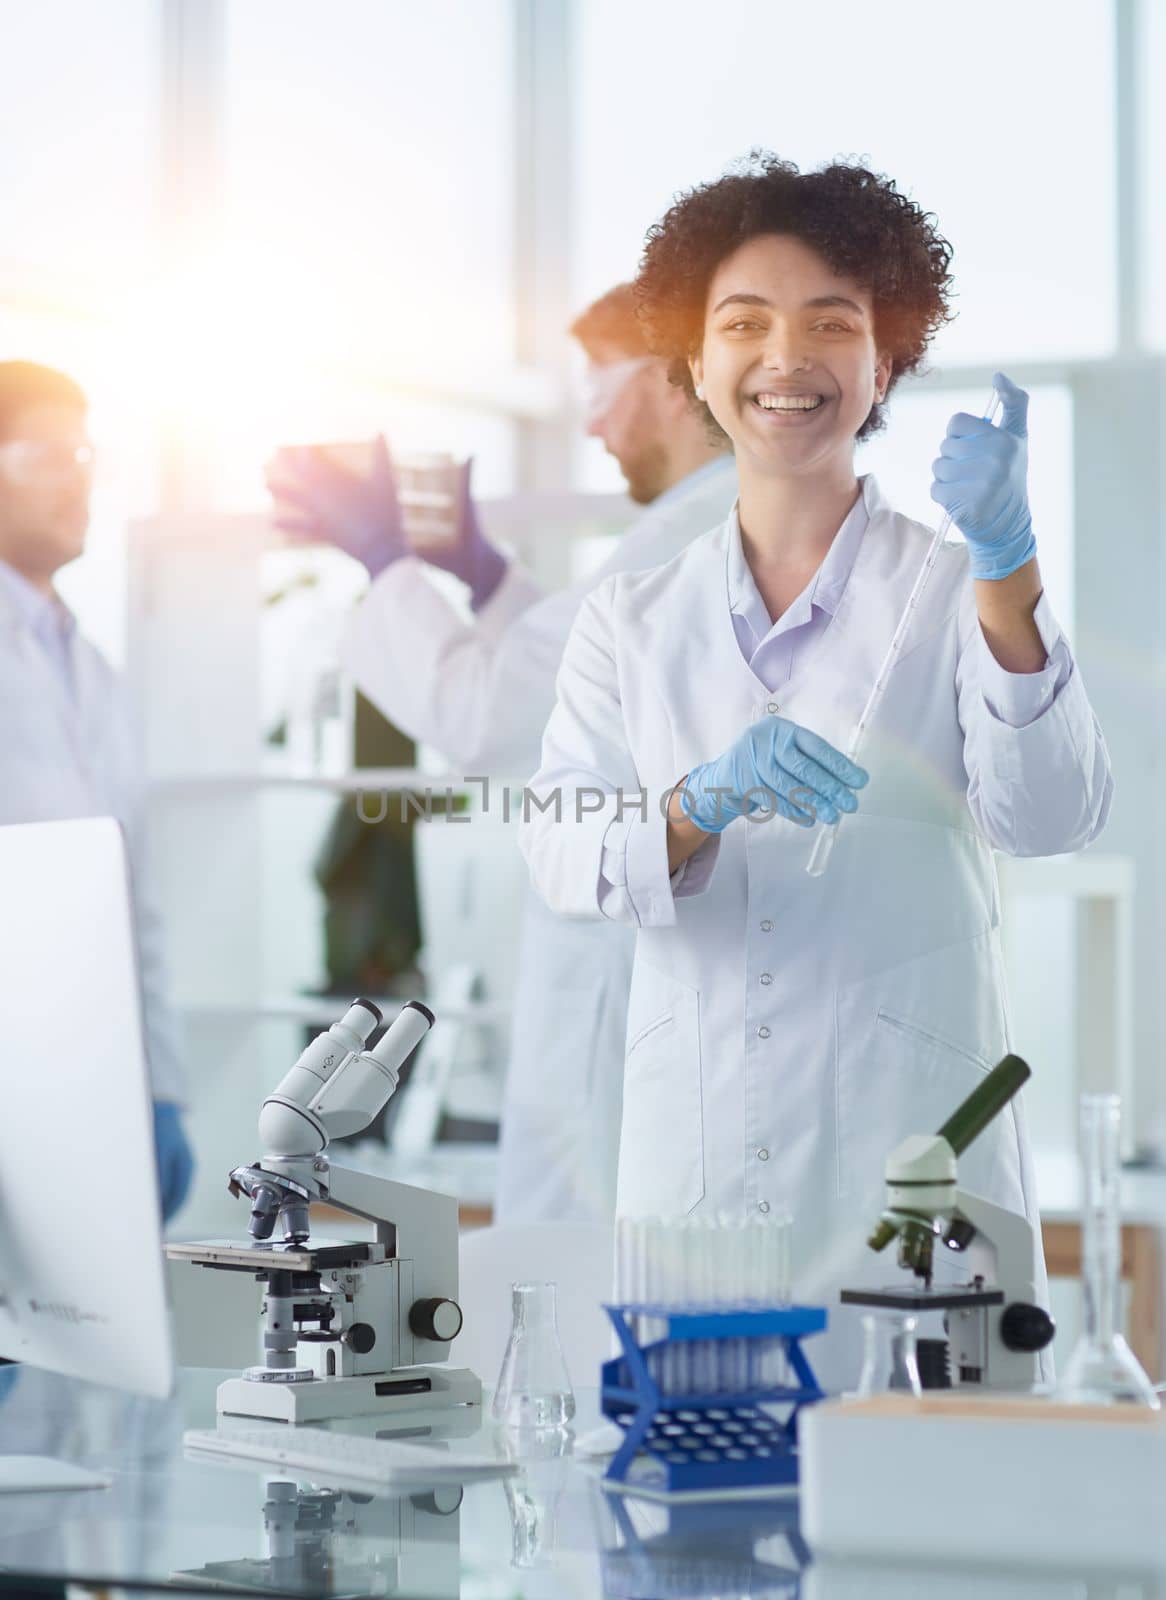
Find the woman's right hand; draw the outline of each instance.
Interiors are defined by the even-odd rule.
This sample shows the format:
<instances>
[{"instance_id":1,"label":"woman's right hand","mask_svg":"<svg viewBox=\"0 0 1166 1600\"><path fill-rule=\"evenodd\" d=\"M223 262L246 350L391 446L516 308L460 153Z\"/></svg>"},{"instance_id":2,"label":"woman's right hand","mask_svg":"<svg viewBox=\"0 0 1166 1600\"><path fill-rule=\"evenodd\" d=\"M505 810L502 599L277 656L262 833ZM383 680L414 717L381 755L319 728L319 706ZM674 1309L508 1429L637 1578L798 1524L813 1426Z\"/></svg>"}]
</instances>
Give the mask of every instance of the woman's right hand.
<instances>
[{"instance_id":1,"label":"woman's right hand","mask_svg":"<svg viewBox=\"0 0 1166 1600\"><path fill-rule=\"evenodd\" d=\"M836 824L841 812L854 812L859 804L854 791L866 785L869 775L820 736L787 719L770 715L751 725L721 757L692 769L680 788L679 800L682 813L706 833L719 833L737 817L759 811L774 811L799 825L810 828L817 821Z\"/></svg>"}]
</instances>

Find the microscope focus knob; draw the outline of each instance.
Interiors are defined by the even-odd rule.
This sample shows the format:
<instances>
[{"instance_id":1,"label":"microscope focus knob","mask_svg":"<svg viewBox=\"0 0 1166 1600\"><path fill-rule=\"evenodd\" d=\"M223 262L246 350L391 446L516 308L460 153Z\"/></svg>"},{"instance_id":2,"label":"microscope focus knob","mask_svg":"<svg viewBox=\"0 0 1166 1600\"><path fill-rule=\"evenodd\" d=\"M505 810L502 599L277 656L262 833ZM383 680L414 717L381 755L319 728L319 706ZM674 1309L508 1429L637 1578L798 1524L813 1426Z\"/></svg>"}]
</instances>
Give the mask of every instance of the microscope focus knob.
<instances>
[{"instance_id":1,"label":"microscope focus knob","mask_svg":"<svg viewBox=\"0 0 1166 1600\"><path fill-rule=\"evenodd\" d=\"M1041 1307L1029 1303L1017 1302L1006 1306L1001 1319L1000 1328L1001 1339L1007 1349L1016 1352L1034 1353L1042 1350L1050 1344L1055 1334L1056 1328L1053 1318Z\"/></svg>"},{"instance_id":2,"label":"microscope focus knob","mask_svg":"<svg viewBox=\"0 0 1166 1600\"><path fill-rule=\"evenodd\" d=\"M463 1319L461 1309L455 1301L442 1297L434 1297L420 1300L414 1303L409 1314L409 1326L415 1337L442 1342L452 1341L461 1330Z\"/></svg>"},{"instance_id":3,"label":"microscope focus knob","mask_svg":"<svg viewBox=\"0 0 1166 1600\"><path fill-rule=\"evenodd\" d=\"M373 1326L367 1323L358 1322L353 1324L340 1336L343 1343L357 1354L363 1355L369 1353L376 1343L376 1332Z\"/></svg>"}]
</instances>

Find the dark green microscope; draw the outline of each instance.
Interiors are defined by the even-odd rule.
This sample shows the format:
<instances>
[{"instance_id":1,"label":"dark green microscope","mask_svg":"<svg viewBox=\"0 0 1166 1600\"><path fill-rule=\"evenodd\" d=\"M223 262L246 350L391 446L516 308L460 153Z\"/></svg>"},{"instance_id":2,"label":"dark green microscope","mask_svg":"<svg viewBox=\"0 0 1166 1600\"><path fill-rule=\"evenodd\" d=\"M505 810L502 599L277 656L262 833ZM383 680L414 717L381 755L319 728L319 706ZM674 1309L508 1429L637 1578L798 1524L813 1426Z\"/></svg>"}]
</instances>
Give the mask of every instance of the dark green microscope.
<instances>
[{"instance_id":1,"label":"dark green microscope","mask_svg":"<svg viewBox=\"0 0 1166 1600\"><path fill-rule=\"evenodd\" d=\"M886 1167L886 1207L867 1243L877 1252L898 1239L898 1262L916 1280L909 1288L843 1290L841 1303L913 1314L942 1311L947 1341L920 1341L930 1358L919 1363L925 1387L972 1386L1019 1389L1030 1388L1039 1378L1039 1352L1051 1342L1056 1328L1047 1311L1035 1303L1036 1250L1033 1227L1027 1218L958 1188L957 1159L1007 1105L1032 1074L1019 1055L1005 1056L934 1135L910 1135L890 1154ZM936 1242L963 1259L967 1274L964 1282L933 1284Z\"/></svg>"}]
</instances>

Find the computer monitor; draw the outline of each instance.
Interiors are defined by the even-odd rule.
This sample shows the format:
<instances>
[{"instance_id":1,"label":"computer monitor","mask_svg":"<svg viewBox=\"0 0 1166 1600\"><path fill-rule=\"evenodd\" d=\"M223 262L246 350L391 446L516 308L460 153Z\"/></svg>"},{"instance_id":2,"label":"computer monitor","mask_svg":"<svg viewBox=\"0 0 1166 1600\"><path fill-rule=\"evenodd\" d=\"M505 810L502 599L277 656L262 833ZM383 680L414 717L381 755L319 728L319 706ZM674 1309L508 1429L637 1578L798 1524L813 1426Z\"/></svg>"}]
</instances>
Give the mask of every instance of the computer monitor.
<instances>
[{"instance_id":1,"label":"computer monitor","mask_svg":"<svg viewBox=\"0 0 1166 1600\"><path fill-rule=\"evenodd\" d=\"M155 1152L127 858L120 826L111 818L0 826L0 1328L0 1356L151 1396L166 1396L173 1389L174 1367Z\"/></svg>"}]
</instances>

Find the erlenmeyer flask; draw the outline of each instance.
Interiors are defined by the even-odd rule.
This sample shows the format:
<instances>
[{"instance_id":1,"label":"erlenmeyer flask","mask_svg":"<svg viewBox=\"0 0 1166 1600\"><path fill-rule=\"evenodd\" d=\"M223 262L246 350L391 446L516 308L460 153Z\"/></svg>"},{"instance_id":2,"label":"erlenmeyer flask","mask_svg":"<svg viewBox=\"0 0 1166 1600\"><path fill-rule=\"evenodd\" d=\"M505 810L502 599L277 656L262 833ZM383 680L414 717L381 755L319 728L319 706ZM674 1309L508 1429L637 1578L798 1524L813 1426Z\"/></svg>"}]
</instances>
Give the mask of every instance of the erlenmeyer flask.
<instances>
[{"instance_id":1,"label":"erlenmeyer flask","mask_svg":"<svg viewBox=\"0 0 1166 1600\"><path fill-rule=\"evenodd\" d=\"M1084 1328L1055 1393L1058 1399L1078 1404L1134 1403L1158 1410L1160 1402L1146 1373L1119 1329L1121 1274L1119 1133L1120 1129L1120 1097L1112 1094L1082 1094L1080 1101L1080 1137Z\"/></svg>"},{"instance_id":2,"label":"erlenmeyer flask","mask_svg":"<svg viewBox=\"0 0 1166 1600\"><path fill-rule=\"evenodd\" d=\"M917 1319L892 1310L878 1314L871 1313L863 1316L864 1353L862 1369L856 1393L860 1398L869 1398L889 1391L917 1396L922 1394L922 1386L917 1360Z\"/></svg>"},{"instance_id":3,"label":"erlenmeyer flask","mask_svg":"<svg viewBox=\"0 0 1166 1600\"><path fill-rule=\"evenodd\" d=\"M575 1415L575 1401L557 1330L556 1287L554 1282L512 1284L512 1326L492 1405L492 1417L509 1428L540 1429L563 1427Z\"/></svg>"}]
</instances>

